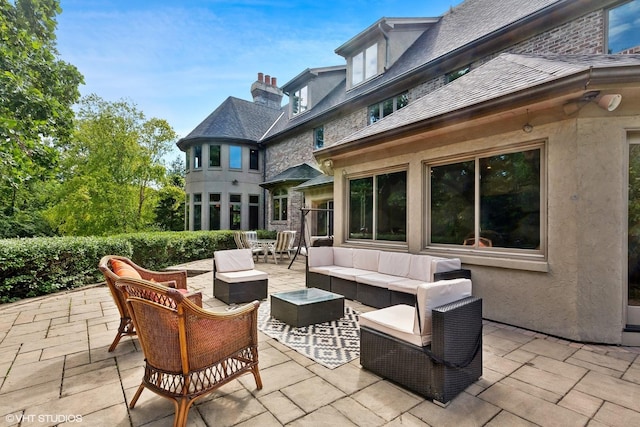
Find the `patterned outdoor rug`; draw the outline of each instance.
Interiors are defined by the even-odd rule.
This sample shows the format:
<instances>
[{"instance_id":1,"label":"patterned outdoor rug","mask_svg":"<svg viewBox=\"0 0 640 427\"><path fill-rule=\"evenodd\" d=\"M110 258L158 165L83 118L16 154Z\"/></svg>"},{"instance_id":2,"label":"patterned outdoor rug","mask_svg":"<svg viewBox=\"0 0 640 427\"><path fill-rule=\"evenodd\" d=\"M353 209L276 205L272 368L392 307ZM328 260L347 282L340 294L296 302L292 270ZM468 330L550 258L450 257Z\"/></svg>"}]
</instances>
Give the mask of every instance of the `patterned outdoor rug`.
<instances>
[{"instance_id":1,"label":"patterned outdoor rug","mask_svg":"<svg viewBox=\"0 0 640 427\"><path fill-rule=\"evenodd\" d=\"M333 369L354 359L359 356L359 332L357 312L350 307L345 307L345 316L339 320L297 328L288 325L270 316L270 305L269 300L261 303L258 314L258 329L267 335L322 365L328 368Z\"/></svg>"}]
</instances>

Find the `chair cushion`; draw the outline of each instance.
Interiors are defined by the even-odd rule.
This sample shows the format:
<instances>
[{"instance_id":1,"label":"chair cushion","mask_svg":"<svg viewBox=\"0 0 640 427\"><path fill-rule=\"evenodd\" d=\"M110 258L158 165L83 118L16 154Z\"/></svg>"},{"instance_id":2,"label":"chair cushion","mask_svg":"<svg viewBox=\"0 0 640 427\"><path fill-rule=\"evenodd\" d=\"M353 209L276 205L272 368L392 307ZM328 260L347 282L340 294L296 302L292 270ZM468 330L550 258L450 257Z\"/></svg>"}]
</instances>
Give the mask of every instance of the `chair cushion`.
<instances>
[{"instance_id":1,"label":"chair cushion","mask_svg":"<svg viewBox=\"0 0 640 427\"><path fill-rule=\"evenodd\" d=\"M358 249L353 249L353 268L364 270L368 270L371 272L378 272L378 266L380 251L376 250Z\"/></svg>"},{"instance_id":2,"label":"chair cushion","mask_svg":"<svg viewBox=\"0 0 640 427\"><path fill-rule=\"evenodd\" d=\"M384 274L402 277L407 277L409 273L411 255L404 253L400 253L381 251L380 253L378 267L377 271Z\"/></svg>"},{"instance_id":3,"label":"chair cushion","mask_svg":"<svg viewBox=\"0 0 640 427\"><path fill-rule=\"evenodd\" d=\"M330 247L333 251L333 264L338 266L350 268L354 266L353 261L353 249L349 248L335 247Z\"/></svg>"},{"instance_id":4,"label":"chair cushion","mask_svg":"<svg viewBox=\"0 0 640 427\"><path fill-rule=\"evenodd\" d=\"M217 272L223 272L221 273L255 269L254 268L255 264L254 263L251 249L234 249L230 250L214 251L214 257L216 264L216 268Z\"/></svg>"},{"instance_id":5,"label":"chair cushion","mask_svg":"<svg viewBox=\"0 0 640 427\"><path fill-rule=\"evenodd\" d=\"M330 266L334 265L334 261L333 248L325 246L326 247L308 247L308 265L310 269L314 267L325 266Z\"/></svg>"},{"instance_id":6,"label":"chair cushion","mask_svg":"<svg viewBox=\"0 0 640 427\"><path fill-rule=\"evenodd\" d=\"M428 255L410 255L410 265L409 272L407 277L411 279L418 280L424 282L428 282L432 281L431 267L432 257Z\"/></svg>"},{"instance_id":7,"label":"chair cushion","mask_svg":"<svg viewBox=\"0 0 640 427\"><path fill-rule=\"evenodd\" d=\"M131 278L142 279L141 275L132 266L127 263L120 260L115 259L111 259L111 266L114 273L118 276Z\"/></svg>"},{"instance_id":8,"label":"chair cushion","mask_svg":"<svg viewBox=\"0 0 640 427\"><path fill-rule=\"evenodd\" d=\"M403 279L389 283L388 288L391 291L396 291L414 295L416 295L418 286L421 284L427 283L420 280L410 279Z\"/></svg>"},{"instance_id":9,"label":"chair cushion","mask_svg":"<svg viewBox=\"0 0 640 427\"><path fill-rule=\"evenodd\" d=\"M251 270L234 271L226 272L218 272L216 275L216 279L218 279L228 283L233 283L253 281L264 280L268 279L268 274L264 272L257 270L253 269Z\"/></svg>"},{"instance_id":10,"label":"chair cushion","mask_svg":"<svg viewBox=\"0 0 640 427\"><path fill-rule=\"evenodd\" d=\"M452 279L450 280L442 280L430 283L424 283L418 286L417 293L418 310L416 310L413 331L419 335L431 334L432 316L432 310L437 307L471 296L472 290L472 284L470 279Z\"/></svg>"},{"instance_id":11,"label":"chair cushion","mask_svg":"<svg viewBox=\"0 0 640 427\"><path fill-rule=\"evenodd\" d=\"M381 273L373 272L373 273L361 275L357 275L355 278L356 282L366 284L373 286L385 288L389 288L392 283L396 281L403 280L402 277L385 274Z\"/></svg>"},{"instance_id":12,"label":"chair cushion","mask_svg":"<svg viewBox=\"0 0 640 427\"><path fill-rule=\"evenodd\" d=\"M364 270L355 268L348 268L341 267L333 269L329 270L329 276L337 277L345 280L354 281L356 280L356 276L368 274L371 274L372 272L368 270Z\"/></svg>"},{"instance_id":13,"label":"chair cushion","mask_svg":"<svg viewBox=\"0 0 640 427\"><path fill-rule=\"evenodd\" d=\"M417 346L425 346L429 344L431 340L431 334L421 335L413 333L413 326L415 314L415 308L404 304L400 304L361 314L359 317L359 325L370 328L389 335Z\"/></svg>"},{"instance_id":14,"label":"chair cushion","mask_svg":"<svg viewBox=\"0 0 640 427\"><path fill-rule=\"evenodd\" d=\"M344 269L344 267L341 267L333 265L328 265L326 266L309 267L309 272L317 273L321 274L330 275L333 270Z\"/></svg>"}]
</instances>

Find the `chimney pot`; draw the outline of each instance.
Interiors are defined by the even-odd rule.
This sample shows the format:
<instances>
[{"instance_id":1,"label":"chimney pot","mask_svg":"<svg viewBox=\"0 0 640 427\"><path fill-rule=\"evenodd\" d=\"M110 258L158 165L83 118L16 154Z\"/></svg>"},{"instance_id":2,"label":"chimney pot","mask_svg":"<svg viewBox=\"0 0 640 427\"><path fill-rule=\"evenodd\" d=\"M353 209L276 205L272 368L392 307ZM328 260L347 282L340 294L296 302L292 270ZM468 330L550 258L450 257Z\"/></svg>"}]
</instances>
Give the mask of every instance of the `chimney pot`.
<instances>
[{"instance_id":1,"label":"chimney pot","mask_svg":"<svg viewBox=\"0 0 640 427\"><path fill-rule=\"evenodd\" d=\"M272 77L271 80L271 85L273 86L277 86L277 82L276 77Z\"/></svg>"},{"instance_id":2,"label":"chimney pot","mask_svg":"<svg viewBox=\"0 0 640 427\"><path fill-rule=\"evenodd\" d=\"M265 84L270 85L271 79L269 75L265 75L265 76L264 80Z\"/></svg>"},{"instance_id":3,"label":"chimney pot","mask_svg":"<svg viewBox=\"0 0 640 427\"><path fill-rule=\"evenodd\" d=\"M258 75L258 80L259 82L263 82L263 73L259 72Z\"/></svg>"}]
</instances>

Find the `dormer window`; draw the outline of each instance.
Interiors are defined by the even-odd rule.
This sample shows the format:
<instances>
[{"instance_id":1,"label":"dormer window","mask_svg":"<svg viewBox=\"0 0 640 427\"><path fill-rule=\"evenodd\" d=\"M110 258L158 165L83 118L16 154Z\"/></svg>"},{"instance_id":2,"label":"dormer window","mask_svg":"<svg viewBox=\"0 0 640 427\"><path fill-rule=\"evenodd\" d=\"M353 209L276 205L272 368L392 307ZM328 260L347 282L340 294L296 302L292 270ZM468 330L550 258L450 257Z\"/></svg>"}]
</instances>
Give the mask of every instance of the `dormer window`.
<instances>
[{"instance_id":1,"label":"dormer window","mask_svg":"<svg viewBox=\"0 0 640 427\"><path fill-rule=\"evenodd\" d=\"M375 43L352 57L352 74L351 72L352 85L356 85L376 75L378 71L378 60L377 53L379 44Z\"/></svg>"},{"instance_id":2,"label":"dormer window","mask_svg":"<svg viewBox=\"0 0 640 427\"><path fill-rule=\"evenodd\" d=\"M309 87L305 86L300 89L295 91L291 97L292 113L294 115L301 113L307 110L308 106L308 88Z\"/></svg>"}]
</instances>

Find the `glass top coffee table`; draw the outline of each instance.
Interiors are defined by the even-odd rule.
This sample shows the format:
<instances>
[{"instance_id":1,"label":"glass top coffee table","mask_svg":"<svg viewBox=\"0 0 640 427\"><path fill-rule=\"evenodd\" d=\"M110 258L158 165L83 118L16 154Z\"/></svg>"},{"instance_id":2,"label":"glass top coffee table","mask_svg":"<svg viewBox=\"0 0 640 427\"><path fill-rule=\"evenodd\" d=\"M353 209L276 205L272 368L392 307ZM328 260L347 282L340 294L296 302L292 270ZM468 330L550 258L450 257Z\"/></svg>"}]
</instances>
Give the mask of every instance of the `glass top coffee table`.
<instances>
[{"instance_id":1,"label":"glass top coffee table","mask_svg":"<svg viewBox=\"0 0 640 427\"><path fill-rule=\"evenodd\" d=\"M344 296L316 288L309 288L295 291L275 293L271 295L271 316L288 324L295 327L299 327L341 319L344 315Z\"/></svg>"}]
</instances>

